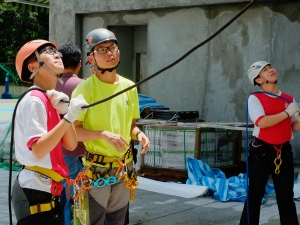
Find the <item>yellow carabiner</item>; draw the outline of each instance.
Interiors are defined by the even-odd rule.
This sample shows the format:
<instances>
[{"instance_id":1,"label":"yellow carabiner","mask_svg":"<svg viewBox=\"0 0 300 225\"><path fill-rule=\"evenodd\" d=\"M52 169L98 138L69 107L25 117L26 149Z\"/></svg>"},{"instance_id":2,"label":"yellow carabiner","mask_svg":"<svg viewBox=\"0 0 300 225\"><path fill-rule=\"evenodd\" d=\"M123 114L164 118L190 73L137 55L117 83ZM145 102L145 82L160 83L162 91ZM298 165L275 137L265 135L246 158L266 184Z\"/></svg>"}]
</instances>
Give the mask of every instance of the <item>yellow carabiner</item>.
<instances>
[{"instance_id":1,"label":"yellow carabiner","mask_svg":"<svg viewBox=\"0 0 300 225\"><path fill-rule=\"evenodd\" d=\"M282 163L282 159L280 158L275 158L274 163L276 167L275 170L275 174L279 174L280 173L280 169L279 168ZM277 165L277 160L279 160L279 162Z\"/></svg>"}]
</instances>

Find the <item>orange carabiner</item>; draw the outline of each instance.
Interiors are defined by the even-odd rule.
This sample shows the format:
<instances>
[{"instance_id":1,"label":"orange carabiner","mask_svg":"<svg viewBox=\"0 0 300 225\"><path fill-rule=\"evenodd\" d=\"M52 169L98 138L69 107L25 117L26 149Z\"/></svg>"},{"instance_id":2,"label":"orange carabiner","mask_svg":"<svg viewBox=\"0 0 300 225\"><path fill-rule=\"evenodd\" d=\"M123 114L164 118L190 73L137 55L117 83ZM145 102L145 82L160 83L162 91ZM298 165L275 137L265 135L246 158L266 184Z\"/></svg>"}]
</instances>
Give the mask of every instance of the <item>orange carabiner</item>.
<instances>
[{"instance_id":1,"label":"orange carabiner","mask_svg":"<svg viewBox=\"0 0 300 225\"><path fill-rule=\"evenodd\" d=\"M122 168L123 170L126 166L126 158L124 158L124 163L121 163L119 158L118 160L117 158L117 161L119 165L119 166L116 172L115 171L115 176L117 176L121 171Z\"/></svg>"}]
</instances>

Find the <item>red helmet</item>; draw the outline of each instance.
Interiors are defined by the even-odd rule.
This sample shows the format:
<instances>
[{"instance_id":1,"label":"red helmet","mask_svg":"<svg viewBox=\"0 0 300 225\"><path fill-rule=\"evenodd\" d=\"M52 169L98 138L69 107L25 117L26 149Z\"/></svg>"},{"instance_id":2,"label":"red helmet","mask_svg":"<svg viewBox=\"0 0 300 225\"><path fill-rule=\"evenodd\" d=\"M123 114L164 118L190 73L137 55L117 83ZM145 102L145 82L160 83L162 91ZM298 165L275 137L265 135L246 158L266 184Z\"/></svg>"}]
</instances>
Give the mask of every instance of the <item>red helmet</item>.
<instances>
[{"instance_id":1,"label":"red helmet","mask_svg":"<svg viewBox=\"0 0 300 225\"><path fill-rule=\"evenodd\" d=\"M32 79L31 81L30 78L31 73L28 69L27 65L24 65L25 60L31 55L39 48L42 46L47 45L45 46L49 45L56 49L57 49L57 47L54 43L44 40L40 40L33 40L28 42L24 45L21 48L18 52L16 57L15 64L17 72L21 81L29 83L32 83Z\"/></svg>"}]
</instances>

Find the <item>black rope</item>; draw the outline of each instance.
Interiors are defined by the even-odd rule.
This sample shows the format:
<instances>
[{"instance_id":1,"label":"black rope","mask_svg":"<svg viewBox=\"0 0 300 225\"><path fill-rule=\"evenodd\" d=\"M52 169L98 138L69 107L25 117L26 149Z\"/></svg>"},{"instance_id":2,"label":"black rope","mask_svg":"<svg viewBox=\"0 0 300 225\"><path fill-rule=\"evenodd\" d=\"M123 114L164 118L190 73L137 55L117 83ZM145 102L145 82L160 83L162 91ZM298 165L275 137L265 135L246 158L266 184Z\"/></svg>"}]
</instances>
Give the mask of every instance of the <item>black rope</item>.
<instances>
[{"instance_id":1,"label":"black rope","mask_svg":"<svg viewBox=\"0 0 300 225\"><path fill-rule=\"evenodd\" d=\"M230 20L212 35L208 38L190 50L181 57L169 65L163 68L155 73L144 79L127 88L108 97L99 101L98 101L86 106L81 107L83 108L88 108L107 101L129 90L134 88L151 79L163 72L167 70L177 64L192 53L193 52L199 48L213 39L231 24L238 18L254 4L257 0L253 0L245 7L234 17Z\"/></svg>"}]
</instances>

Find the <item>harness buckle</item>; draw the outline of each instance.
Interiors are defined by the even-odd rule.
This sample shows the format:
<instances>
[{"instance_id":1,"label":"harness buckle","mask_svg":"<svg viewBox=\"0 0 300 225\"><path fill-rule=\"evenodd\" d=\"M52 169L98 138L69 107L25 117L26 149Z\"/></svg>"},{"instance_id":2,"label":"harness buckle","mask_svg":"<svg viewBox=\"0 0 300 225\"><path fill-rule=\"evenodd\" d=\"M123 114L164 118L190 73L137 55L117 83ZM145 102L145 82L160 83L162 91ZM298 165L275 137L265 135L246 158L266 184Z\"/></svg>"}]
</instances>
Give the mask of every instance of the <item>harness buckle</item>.
<instances>
[{"instance_id":1,"label":"harness buckle","mask_svg":"<svg viewBox=\"0 0 300 225\"><path fill-rule=\"evenodd\" d=\"M36 205L37 209L37 213L40 213L41 211L41 207L40 203L37 203Z\"/></svg>"}]
</instances>

